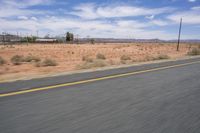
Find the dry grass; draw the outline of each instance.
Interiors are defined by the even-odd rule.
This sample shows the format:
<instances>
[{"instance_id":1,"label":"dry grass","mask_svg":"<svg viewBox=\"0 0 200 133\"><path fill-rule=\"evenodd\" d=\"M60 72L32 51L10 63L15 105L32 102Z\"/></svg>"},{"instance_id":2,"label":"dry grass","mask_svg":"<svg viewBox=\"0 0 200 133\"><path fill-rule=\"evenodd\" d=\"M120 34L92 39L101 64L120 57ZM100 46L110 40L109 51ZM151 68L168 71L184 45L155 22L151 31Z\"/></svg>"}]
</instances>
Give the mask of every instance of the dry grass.
<instances>
[{"instance_id":1,"label":"dry grass","mask_svg":"<svg viewBox=\"0 0 200 133\"><path fill-rule=\"evenodd\" d=\"M56 61L51 59L46 59L41 62L37 62L35 66L38 67L42 67L53 66L57 66L58 65Z\"/></svg>"},{"instance_id":2,"label":"dry grass","mask_svg":"<svg viewBox=\"0 0 200 133\"><path fill-rule=\"evenodd\" d=\"M170 57L169 56L165 54L160 54L162 55L159 55L152 60L157 60L170 59Z\"/></svg>"},{"instance_id":3,"label":"dry grass","mask_svg":"<svg viewBox=\"0 0 200 133\"><path fill-rule=\"evenodd\" d=\"M120 58L121 61L124 61L131 60L131 57L127 55L122 55Z\"/></svg>"},{"instance_id":4,"label":"dry grass","mask_svg":"<svg viewBox=\"0 0 200 133\"><path fill-rule=\"evenodd\" d=\"M122 55L120 58L120 62L123 64L125 64L130 63L131 57L128 55Z\"/></svg>"},{"instance_id":5,"label":"dry grass","mask_svg":"<svg viewBox=\"0 0 200 133\"><path fill-rule=\"evenodd\" d=\"M14 64L12 65L21 65L24 61L24 56L22 55L15 55L11 58L11 62Z\"/></svg>"},{"instance_id":6,"label":"dry grass","mask_svg":"<svg viewBox=\"0 0 200 133\"><path fill-rule=\"evenodd\" d=\"M104 67L107 66L106 62L103 60L99 59L95 59L95 60L92 61L94 62L85 62L80 65L77 66L78 69L88 69L100 67Z\"/></svg>"},{"instance_id":7,"label":"dry grass","mask_svg":"<svg viewBox=\"0 0 200 133\"><path fill-rule=\"evenodd\" d=\"M87 56L83 56L82 59L82 61L91 62L93 62L93 59Z\"/></svg>"},{"instance_id":8,"label":"dry grass","mask_svg":"<svg viewBox=\"0 0 200 133\"><path fill-rule=\"evenodd\" d=\"M100 59L105 60L107 58L102 54L98 53L96 56L96 59Z\"/></svg>"},{"instance_id":9,"label":"dry grass","mask_svg":"<svg viewBox=\"0 0 200 133\"><path fill-rule=\"evenodd\" d=\"M199 48L193 48L190 52L189 50L188 55L193 56L200 55L200 45Z\"/></svg>"},{"instance_id":10,"label":"dry grass","mask_svg":"<svg viewBox=\"0 0 200 133\"><path fill-rule=\"evenodd\" d=\"M5 64L6 63L5 59L3 59L0 55L0 66Z\"/></svg>"},{"instance_id":11,"label":"dry grass","mask_svg":"<svg viewBox=\"0 0 200 133\"><path fill-rule=\"evenodd\" d=\"M179 52L176 52L176 44L159 44L147 43L115 44L109 44L109 43L105 45L103 44L98 44L92 45L88 44L80 45L74 45L58 44L54 45L50 44L41 44L19 45L13 45L13 47L8 47L0 46L0 56L5 58L3 59L7 61L7 63L1 66L1 71L4 73L0 75L0 80L4 77L11 77L15 76L19 77L25 75L40 75L45 74L50 72L53 73L62 72L73 71L77 69L77 65L79 66L84 65L80 68L84 68L101 67L109 65L114 65L130 63L144 61L154 60L155 58L159 59L163 59L163 57L156 58L159 55L167 55L171 58L183 57L183 56L187 55L188 51L188 44L181 44L181 48ZM44 59L50 59L56 61L57 66L45 67L34 67L37 66L42 66ZM15 57L11 62L11 58L16 55L18 55L21 57ZM198 46L192 45L191 49ZM130 57L124 57L128 55ZM14 65L19 64L21 65Z\"/></svg>"},{"instance_id":12,"label":"dry grass","mask_svg":"<svg viewBox=\"0 0 200 133\"><path fill-rule=\"evenodd\" d=\"M32 55L28 55L28 56L24 58L24 62L40 62L42 60L40 58Z\"/></svg>"}]
</instances>

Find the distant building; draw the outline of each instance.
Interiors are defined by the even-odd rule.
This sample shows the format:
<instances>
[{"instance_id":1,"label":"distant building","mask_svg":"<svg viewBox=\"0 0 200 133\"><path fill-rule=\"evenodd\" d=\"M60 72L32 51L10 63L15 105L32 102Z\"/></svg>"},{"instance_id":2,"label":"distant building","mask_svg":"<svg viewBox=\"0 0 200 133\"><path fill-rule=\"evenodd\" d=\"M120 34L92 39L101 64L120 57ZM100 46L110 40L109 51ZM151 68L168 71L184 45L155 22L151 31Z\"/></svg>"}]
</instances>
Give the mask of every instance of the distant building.
<instances>
[{"instance_id":1,"label":"distant building","mask_svg":"<svg viewBox=\"0 0 200 133\"><path fill-rule=\"evenodd\" d=\"M54 43L59 41L56 39L50 38L44 39L46 38L39 38L35 40L37 41L35 42L40 43Z\"/></svg>"},{"instance_id":2,"label":"distant building","mask_svg":"<svg viewBox=\"0 0 200 133\"><path fill-rule=\"evenodd\" d=\"M20 42L21 41L21 37L14 35L8 34L4 34L6 35L0 35L0 40L1 44L3 42Z\"/></svg>"}]
</instances>

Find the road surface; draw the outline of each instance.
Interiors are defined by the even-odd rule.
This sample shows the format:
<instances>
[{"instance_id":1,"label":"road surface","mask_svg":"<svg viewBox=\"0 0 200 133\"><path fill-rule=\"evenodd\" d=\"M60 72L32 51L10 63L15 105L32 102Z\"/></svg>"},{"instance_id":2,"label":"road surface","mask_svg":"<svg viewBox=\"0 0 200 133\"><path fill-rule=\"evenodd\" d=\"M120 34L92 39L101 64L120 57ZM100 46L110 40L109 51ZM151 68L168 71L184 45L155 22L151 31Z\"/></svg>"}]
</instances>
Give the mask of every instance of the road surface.
<instances>
[{"instance_id":1,"label":"road surface","mask_svg":"<svg viewBox=\"0 0 200 133\"><path fill-rule=\"evenodd\" d=\"M155 64L140 68L151 69L158 66L162 67L166 65L171 65L192 62L197 62L191 64L158 70L145 72L121 77L113 78L69 86L55 87L51 89L44 90L21 94L11 95L13 96L0 97L0 133L199 133L200 129L200 64L199 59L194 59L196 60L179 61L172 63ZM10 83L0 83L1 90L0 94L16 92L23 90L47 85L47 82L41 83L36 80L32 80L28 81L18 81ZM120 71L130 70L130 68L117 70ZM138 71L137 67L131 69ZM76 75L77 78L84 77ZM45 79L41 79L41 81L48 81ZM95 73L93 76L98 77ZM54 80L57 84L58 80Z\"/></svg>"}]
</instances>

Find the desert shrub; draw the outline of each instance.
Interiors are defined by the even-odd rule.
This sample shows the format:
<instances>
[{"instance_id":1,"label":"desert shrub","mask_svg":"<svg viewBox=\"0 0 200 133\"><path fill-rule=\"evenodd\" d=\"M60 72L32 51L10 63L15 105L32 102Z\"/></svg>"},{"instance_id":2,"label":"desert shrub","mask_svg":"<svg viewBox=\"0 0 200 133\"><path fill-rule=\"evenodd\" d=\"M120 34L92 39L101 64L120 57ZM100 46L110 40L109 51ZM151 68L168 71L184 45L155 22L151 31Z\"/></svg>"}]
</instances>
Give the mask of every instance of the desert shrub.
<instances>
[{"instance_id":1,"label":"desert shrub","mask_svg":"<svg viewBox=\"0 0 200 133\"><path fill-rule=\"evenodd\" d=\"M102 60L95 60L92 62L86 62L80 65L78 65L78 68L81 69L87 69L100 67L104 67L108 64L104 63L106 62Z\"/></svg>"},{"instance_id":2,"label":"desert shrub","mask_svg":"<svg viewBox=\"0 0 200 133\"><path fill-rule=\"evenodd\" d=\"M116 65L116 62L114 60L110 59L108 63L111 65Z\"/></svg>"},{"instance_id":3,"label":"desert shrub","mask_svg":"<svg viewBox=\"0 0 200 133\"><path fill-rule=\"evenodd\" d=\"M168 55L162 54L155 57L153 56L148 56L148 55L145 57L143 61L152 61L157 60L170 59L170 57Z\"/></svg>"},{"instance_id":4,"label":"desert shrub","mask_svg":"<svg viewBox=\"0 0 200 133\"><path fill-rule=\"evenodd\" d=\"M147 55L142 61L149 61L156 60L156 58L152 56Z\"/></svg>"},{"instance_id":5,"label":"desert shrub","mask_svg":"<svg viewBox=\"0 0 200 133\"><path fill-rule=\"evenodd\" d=\"M24 62L33 62L31 61L38 62L42 60L40 58L35 56L30 55L24 58Z\"/></svg>"},{"instance_id":6,"label":"desert shrub","mask_svg":"<svg viewBox=\"0 0 200 133\"><path fill-rule=\"evenodd\" d=\"M93 59L88 57L89 56L83 56L82 59L82 61L89 62L93 62Z\"/></svg>"},{"instance_id":7,"label":"desert shrub","mask_svg":"<svg viewBox=\"0 0 200 133\"><path fill-rule=\"evenodd\" d=\"M6 62L0 55L0 65L2 65L6 63Z\"/></svg>"},{"instance_id":8,"label":"desert shrub","mask_svg":"<svg viewBox=\"0 0 200 133\"><path fill-rule=\"evenodd\" d=\"M196 55L200 55L200 49L198 48L193 48L189 53L188 51L188 55L195 56Z\"/></svg>"},{"instance_id":9,"label":"desert shrub","mask_svg":"<svg viewBox=\"0 0 200 133\"><path fill-rule=\"evenodd\" d=\"M122 61L124 61L131 60L130 56L126 55L122 55L120 59Z\"/></svg>"},{"instance_id":10,"label":"desert shrub","mask_svg":"<svg viewBox=\"0 0 200 133\"><path fill-rule=\"evenodd\" d=\"M100 60L95 60L93 63L93 67L102 67L106 66L106 63L104 61Z\"/></svg>"},{"instance_id":11,"label":"desert shrub","mask_svg":"<svg viewBox=\"0 0 200 133\"><path fill-rule=\"evenodd\" d=\"M41 67L42 65L42 63L40 62L36 62L35 65L35 67Z\"/></svg>"},{"instance_id":12,"label":"desert shrub","mask_svg":"<svg viewBox=\"0 0 200 133\"><path fill-rule=\"evenodd\" d=\"M169 59L170 57L168 55L162 54L161 55L157 55L159 56L152 58L155 60L156 60Z\"/></svg>"},{"instance_id":13,"label":"desert shrub","mask_svg":"<svg viewBox=\"0 0 200 133\"><path fill-rule=\"evenodd\" d=\"M131 60L130 56L126 55L122 55L120 58L120 60L122 64L126 64L127 62Z\"/></svg>"},{"instance_id":14,"label":"desert shrub","mask_svg":"<svg viewBox=\"0 0 200 133\"><path fill-rule=\"evenodd\" d=\"M11 62L15 65L20 65L23 61L24 63L24 56L19 55L15 55L11 58Z\"/></svg>"},{"instance_id":15,"label":"desert shrub","mask_svg":"<svg viewBox=\"0 0 200 133\"><path fill-rule=\"evenodd\" d=\"M127 62L127 60L122 60L120 61L122 64L126 64Z\"/></svg>"},{"instance_id":16,"label":"desert shrub","mask_svg":"<svg viewBox=\"0 0 200 133\"><path fill-rule=\"evenodd\" d=\"M107 58L102 54L98 53L96 56L97 59L100 59L105 60Z\"/></svg>"},{"instance_id":17,"label":"desert shrub","mask_svg":"<svg viewBox=\"0 0 200 133\"><path fill-rule=\"evenodd\" d=\"M43 66L56 66L57 64L58 63L54 60L50 59L46 59L40 64Z\"/></svg>"}]
</instances>

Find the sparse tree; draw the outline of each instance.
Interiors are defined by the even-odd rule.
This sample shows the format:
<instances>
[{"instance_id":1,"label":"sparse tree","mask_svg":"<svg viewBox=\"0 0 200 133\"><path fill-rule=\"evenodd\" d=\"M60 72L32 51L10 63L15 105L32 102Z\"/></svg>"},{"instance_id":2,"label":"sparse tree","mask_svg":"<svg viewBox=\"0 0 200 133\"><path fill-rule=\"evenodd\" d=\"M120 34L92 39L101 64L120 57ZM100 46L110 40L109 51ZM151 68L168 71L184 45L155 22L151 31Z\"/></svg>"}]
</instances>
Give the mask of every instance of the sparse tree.
<instances>
[{"instance_id":1,"label":"sparse tree","mask_svg":"<svg viewBox=\"0 0 200 133\"><path fill-rule=\"evenodd\" d=\"M68 31L66 34L66 42L69 42L70 40L70 33Z\"/></svg>"},{"instance_id":2,"label":"sparse tree","mask_svg":"<svg viewBox=\"0 0 200 133\"><path fill-rule=\"evenodd\" d=\"M28 36L26 37L22 37L21 40L22 43L28 42L26 43L35 43L36 41L36 37L34 36Z\"/></svg>"},{"instance_id":3,"label":"sparse tree","mask_svg":"<svg viewBox=\"0 0 200 133\"><path fill-rule=\"evenodd\" d=\"M74 40L74 36L71 32L70 34L70 41L73 41Z\"/></svg>"},{"instance_id":4,"label":"sparse tree","mask_svg":"<svg viewBox=\"0 0 200 133\"><path fill-rule=\"evenodd\" d=\"M90 39L90 43L93 44L95 44L95 40L94 39Z\"/></svg>"},{"instance_id":5,"label":"sparse tree","mask_svg":"<svg viewBox=\"0 0 200 133\"><path fill-rule=\"evenodd\" d=\"M74 37L73 33L67 32L66 35L66 42L73 42L74 38Z\"/></svg>"}]
</instances>

